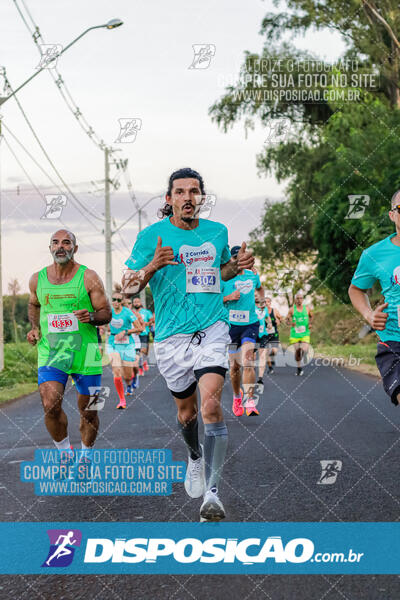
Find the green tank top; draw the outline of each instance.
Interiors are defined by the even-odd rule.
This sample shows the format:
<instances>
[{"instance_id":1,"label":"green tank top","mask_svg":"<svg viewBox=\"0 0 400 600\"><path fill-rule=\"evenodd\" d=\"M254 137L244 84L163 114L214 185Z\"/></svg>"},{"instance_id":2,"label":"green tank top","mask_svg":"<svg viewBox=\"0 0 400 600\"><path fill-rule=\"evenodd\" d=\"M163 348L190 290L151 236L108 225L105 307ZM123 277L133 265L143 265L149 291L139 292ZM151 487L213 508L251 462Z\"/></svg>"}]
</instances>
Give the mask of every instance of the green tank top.
<instances>
[{"instance_id":1,"label":"green tank top","mask_svg":"<svg viewBox=\"0 0 400 600\"><path fill-rule=\"evenodd\" d=\"M290 332L290 338L301 338L310 335L309 324L309 318L306 306L303 304L302 311L298 311L296 305L294 305L293 317L294 327L292 325Z\"/></svg>"},{"instance_id":2,"label":"green tank top","mask_svg":"<svg viewBox=\"0 0 400 600\"><path fill-rule=\"evenodd\" d=\"M59 369L69 374L74 373L85 375L102 374L102 358L99 350L96 327L88 323L81 323L73 313L74 310L85 309L91 312L94 310L89 296L84 285L84 273L87 268L81 264L72 280L64 284L50 284L47 275L47 267L41 270L38 276L37 295L40 305L40 318L41 338L38 344L38 367L49 366Z\"/></svg>"}]
</instances>

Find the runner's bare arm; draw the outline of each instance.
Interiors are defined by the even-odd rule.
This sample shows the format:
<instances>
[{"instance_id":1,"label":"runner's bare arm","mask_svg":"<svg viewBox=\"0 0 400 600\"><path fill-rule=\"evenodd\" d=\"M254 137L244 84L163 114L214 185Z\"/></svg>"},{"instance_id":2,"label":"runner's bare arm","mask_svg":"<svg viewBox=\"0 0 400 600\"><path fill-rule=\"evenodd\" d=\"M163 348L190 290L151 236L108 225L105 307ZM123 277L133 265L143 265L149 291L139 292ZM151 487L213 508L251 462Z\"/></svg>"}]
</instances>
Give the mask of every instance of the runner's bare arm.
<instances>
[{"instance_id":1,"label":"runner's bare arm","mask_svg":"<svg viewBox=\"0 0 400 600\"><path fill-rule=\"evenodd\" d=\"M263 287L261 285L258 289L257 287L256 289L258 293L258 297L260 302L265 302L265 292Z\"/></svg>"},{"instance_id":2,"label":"runner's bare arm","mask_svg":"<svg viewBox=\"0 0 400 600\"><path fill-rule=\"evenodd\" d=\"M254 258L252 249L246 251L246 243L242 241L242 244L238 254L237 253L237 258L233 258L228 262L222 265L221 266L221 277L223 281L227 281L231 279L237 275L240 270L244 269L248 269L252 270L254 266Z\"/></svg>"},{"instance_id":3,"label":"runner's bare arm","mask_svg":"<svg viewBox=\"0 0 400 600\"><path fill-rule=\"evenodd\" d=\"M86 291L87 291L94 309L94 313L84 309L73 311L79 321L83 323L90 323L95 326L103 325L109 323L112 317L111 307L107 298L102 281L95 271L87 268L84 274L84 283Z\"/></svg>"},{"instance_id":4,"label":"runner's bare arm","mask_svg":"<svg viewBox=\"0 0 400 600\"><path fill-rule=\"evenodd\" d=\"M179 264L174 259L174 253L172 247L167 246L163 247L161 237L158 237L158 239L153 259L148 264L138 271L127 269L124 273L122 280L122 290L126 293L137 293L146 287L147 284L158 270L168 265L175 265Z\"/></svg>"},{"instance_id":5,"label":"runner's bare arm","mask_svg":"<svg viewBox=\"0 0 400 600\"><path fill-rule=\"evenodd\" d=\"M28 307L28 318L30 322L31 326L31 330L27 334L27 340L31 345L35 345L39 339L40 309L40 304L36 293L38 281L38 271L31 276L29 283L29 287L30 293Z\"/></svg>"},{"instance_id":6,"label":"runner's bare arm","mask_svg":"<svg viewBox=\"0 0 400 600\"><path fill-rule=\"evenodd\" d=\"M309 328L311 328L313 321L314 315L312 309L309 307L307 307L307 311L309 316Z\"/></svg>"},{"instance_id":7,"label":"runner's bare arm","mask_svg":"<svg viewBox=\"0 0 400 600\"><path fill-rule=\"evenodd\" d=\"M388 313L382 311L388 306L388 303L381 304L374 310L372 309L367 295L365 290L358 288L352 284L351 284L348 290L349 296L353 306L371 326L376 330L383 330L386 326L386 321L388 317Z\"/></svg>"},{"instance_id":8,"label":"runner's bare arm","mask_svg":"<svg viewBox=\"0 0 400 600\"><path fill-rule=\"evenodd\" d=\"M222 265L221 266L221 277L223 281L227 281L237 276L237 275L239 271L237 263L237 260L233 259L230 259L230 261Z\"/></svg>"},{"instance_id":9,"label":"runner's bare arm","mask_svg":"<svg viewBox=\"0 0 400 600\"><path fill-rule=\"evenodd\" d=\"M141 315L140 317L140 314L137 314L137 319L139 323L143 328L144 329L146 325Z\"/></svg>"},{"instance_id":10,"label":"runner's bare arm","mask_svg":"<svg viewBox=\"0 0 400 600\"><path fill-rule=\"evenodd\" d=\"M144 321L140 322L138 318L132 325L131 333L138 334L139 332L139 334L145 330L145 326L143 322Z\"/></svg>"},{"instance_id":11,"label":"runner's bare arm","mask_svg":"<svg viewBox=\"0 0 400 600\"><path fill-rule=\"evenodd\" d=\"M288 324L292 324L293 311L293 307L292 306L289 310L289 311L286 318L286 323Z\"/></svg>"},{"instance_id":12,"label":"runner's bare arm","mask_svg":"<svg viewBox=\"0 0 400 600\"><path fill-rule=\"evenodd\" d=\"M229 294L228 295L223 297L223 302L231 302L234 300L239 300L240 296L240 291L238 290L236 290Z\"/></svg>"}]
</instances>

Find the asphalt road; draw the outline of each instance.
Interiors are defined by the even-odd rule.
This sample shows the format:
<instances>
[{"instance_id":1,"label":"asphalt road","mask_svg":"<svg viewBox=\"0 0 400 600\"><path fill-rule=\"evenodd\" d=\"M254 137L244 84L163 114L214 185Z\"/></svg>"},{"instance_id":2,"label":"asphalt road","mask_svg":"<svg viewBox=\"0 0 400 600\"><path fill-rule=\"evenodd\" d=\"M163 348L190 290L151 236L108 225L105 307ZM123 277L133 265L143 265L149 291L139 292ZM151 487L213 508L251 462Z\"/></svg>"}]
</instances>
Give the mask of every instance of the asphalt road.
<instances>
[{"instance_id":1,"label":"asphalt road","mask_svg":"<svg viewBox=\"0 0 400 600\"><path fill-rule=\"evenodd\" d=\"M390 404L378 379L341 368L316 366L311 362L302 378L296 377L294 368L282 367L266 380L265 389L259 404L260 416L235 418L231 411L231 387L228 377L223 394L223 404L230 437L226 466L220 492L226 508L228 521L398 521L400 512L398 473L400 410ZM396 599L400 597L400 578L396 576L171 576L114 576L35 576L0 576L0 598L53 599L179 599L314 600ZM2 521L197 521L201 501L187 498L182 484L176 484L170 497L36 497L32 485L19 481L19 462L32 459L35 448L52 447L45 428L38 393L1 407L0 413L0 500ZM113 388L110 368L106 367L102 384L111 386L111 396L100 415L101 423L97 448L171 448L174 460L185 460L185 450L176 429L174 404L155 366L142 378L140 389L126 411L116 411L116 394ZM71 442L79 448L78 416L74 388L69 385L63 405L68 415ZM341 461L342 469L333 485L318 485L322 460Z\"/></svg>"}]
</instances>

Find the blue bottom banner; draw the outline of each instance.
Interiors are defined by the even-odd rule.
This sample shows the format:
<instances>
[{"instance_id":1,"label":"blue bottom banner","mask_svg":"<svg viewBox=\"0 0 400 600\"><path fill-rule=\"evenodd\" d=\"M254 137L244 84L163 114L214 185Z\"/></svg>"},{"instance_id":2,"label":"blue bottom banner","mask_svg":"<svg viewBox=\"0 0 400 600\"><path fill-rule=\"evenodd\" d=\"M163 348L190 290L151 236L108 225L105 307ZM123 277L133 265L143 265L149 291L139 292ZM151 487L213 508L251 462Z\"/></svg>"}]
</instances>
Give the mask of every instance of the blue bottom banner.
<instances>
[{"instance_id":1,"label":"blue bottom banner","mask_svg":"<svg viewBox=\"0 0 400 600\"><path fill-rule=\"evenodd\" d=\"M0 523L0 533L3 540L0 553L0 574L275 574L400 574L400 523L342 523L269 522L223 523L151 522L144 523L114 522L29 523Z\"/></svg>"}]
</instances>

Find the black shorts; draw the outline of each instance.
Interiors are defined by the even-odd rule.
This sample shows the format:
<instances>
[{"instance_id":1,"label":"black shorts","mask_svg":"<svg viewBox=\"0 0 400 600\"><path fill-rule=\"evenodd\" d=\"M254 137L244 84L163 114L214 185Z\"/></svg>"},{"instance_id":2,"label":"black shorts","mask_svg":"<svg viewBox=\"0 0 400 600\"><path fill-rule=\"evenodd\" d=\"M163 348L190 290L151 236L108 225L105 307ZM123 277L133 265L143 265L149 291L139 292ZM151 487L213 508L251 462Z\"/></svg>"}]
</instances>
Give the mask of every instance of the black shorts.
<instances>
[{"instance_id":1,"label":"black shorts","mask_svg":"<svg viewBox=\"0 0 400 600\"><path fill-rule=\"evenodd\" d=\"M234 352L245 342L252 342L256 343L258 337L259 325L258 320L256 323L241 325L231 325L229 332L231 338L231 342L229 352Z\"/></svg>"},{"instance_id":2,"label":"black shorts","mask_svg":"<svg viewBox=\"0 0 400 600\"><path fill-rule=\"evenodd\" d=\"M386 342L378 342L377 347L377 353L375 357L376 363L382 377L384 390L390 397L393 404L398 405L397 396L400 392L400 342L396 341L388 341Z\"/></svg>"},{"instance_id":3,"label":"black shorts","mask_svg":"<svg viewBox=\"0 0 400 600\"><path fill-rule=\"evenodd\" d=\"M141 343L141 347L143 348L147 348L149 343L149 335L147 334L141 334L143 335L139 335L139 338Z\"/></svg>"}]
</instances>

